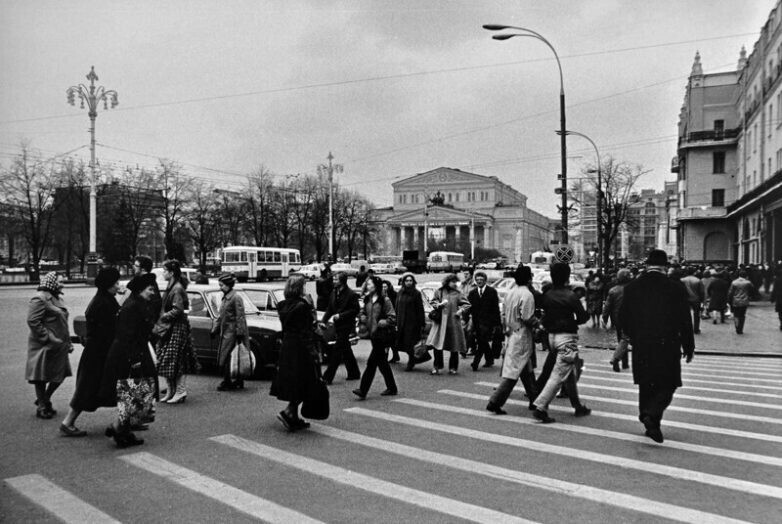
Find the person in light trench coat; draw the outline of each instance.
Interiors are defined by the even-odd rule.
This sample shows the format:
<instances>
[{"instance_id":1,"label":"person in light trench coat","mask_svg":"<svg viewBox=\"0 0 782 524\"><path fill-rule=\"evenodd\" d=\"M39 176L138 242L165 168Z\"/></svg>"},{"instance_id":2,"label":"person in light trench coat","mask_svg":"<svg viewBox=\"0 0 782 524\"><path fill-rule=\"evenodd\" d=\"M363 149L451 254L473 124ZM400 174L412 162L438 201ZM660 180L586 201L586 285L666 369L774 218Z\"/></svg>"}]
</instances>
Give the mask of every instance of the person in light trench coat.
<instances>
[{"instance_id":1,"label":"person in light trench coat","mask_svg":"<svg viewBox=\"0 0 782 524\"><path fill-rule=\"evenodd\" d=\"M246 343L248 334L243 299L233 290L236 280L233 274L223 274L218 279L221 290L224 294L221 304L219 317L212 328L211 336L220 336L218 350L218 366L223 372L223 381L217 386L217 391L226 391L238 389L243 389L243 379L232 380L230 372L230 354L239 342Z\"/></svg>"},{"instance_id":2,"label":"person in light trench coat","mask_svg":"<svg viewBox=\"0 0 782 524\"><path fill-rule=\"evenodd\" d=\"M514 273L515 286L511 289L504 300L503 319L506 341L501 376L502 380L490 398L486 409L499 415L507 414L502 408L520 378L530 401L530 409L534 409L532 403L539 392L536 388L530 360L534 351L533 331L539 321L535 316L535 298L528 286L531 282L532 276L531 268L524 266L520 266Z\"/></svg>"},{"instance_id":3,"label":"person in light trench coat","mask_svg":"<svg viewBox=\"0 0 782 524\"><path fill-rule=\"evenodd\" d=\"M434 322L425 344L434 349L434 365L431 375L437 375L443 367L443 351L450 351L449 366L449 374L457 374L458 368L459 354L466 352L467 343L462 323L462 319L469 313L470 303L465 296L458 289L458 279L455 274L449 274L444 277L441 287L435 292L432 303L434 310L440 312L440 322Z\"/></svg>"},{"instance_id":4,"label":"person in light trench coat","mask_svg":"<svg viewBox=\"0 0 782 524\"><path fill-rule=\"evenodd\" d=\"M27 381L35 386L37 411L36 416L43 419L51 419L57 412L52 408L51 397L67 376L72 376L69 355L73 350L70 338L67 308L61 298L62 286L56 273L51 271L42 278L36 294L31 300L28 312L27 323L29 328L28 349L25 377Z\"/></svg>"}]
</instances>

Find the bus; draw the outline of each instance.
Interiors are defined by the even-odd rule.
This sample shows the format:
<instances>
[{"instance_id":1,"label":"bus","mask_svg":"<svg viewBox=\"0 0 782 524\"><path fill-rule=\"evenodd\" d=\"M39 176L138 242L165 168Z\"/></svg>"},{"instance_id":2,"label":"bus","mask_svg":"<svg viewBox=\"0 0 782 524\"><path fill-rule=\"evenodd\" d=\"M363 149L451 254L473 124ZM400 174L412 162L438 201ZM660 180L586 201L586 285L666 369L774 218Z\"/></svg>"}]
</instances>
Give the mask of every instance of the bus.
<instances>
[{"instance_id":1,"label":"bus","mask_svg":"<svg viewBox=\"0 0 782 524\"><path fill-rule=\"evenodd\" d=\"M452 272L459 271L462 267L464 263L464 254L456 252L434 251L429 254L427 268L431 272L437 272L441 271L448 272Z\"/></svg>"},{"instance_id":2,"label":"bus","mask_svg":"<svg viewBox=\"0 0 782 524\"><path fill-rule=\"evenodd\" d=\"M239 282L246 282L250 279L260 282L275 278L287 278L289 274L296 271L301 265L300 251L296 249L249 246L230 246L222 249L221 261L222 271L233 273Z\"/></svg>"}]
</instances>

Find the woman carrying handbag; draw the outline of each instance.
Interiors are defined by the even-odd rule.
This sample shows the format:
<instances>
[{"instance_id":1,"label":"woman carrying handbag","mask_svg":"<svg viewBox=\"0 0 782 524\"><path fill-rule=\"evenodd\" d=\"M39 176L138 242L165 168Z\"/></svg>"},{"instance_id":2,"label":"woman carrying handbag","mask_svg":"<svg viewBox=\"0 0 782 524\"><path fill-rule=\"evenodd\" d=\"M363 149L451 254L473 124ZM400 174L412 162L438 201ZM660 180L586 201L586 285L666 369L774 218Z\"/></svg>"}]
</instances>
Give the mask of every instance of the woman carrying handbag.
<instances>
[{"instance_id":1,"label":"woman carrying handbag","mask_svg":"<svg viewBox=\"0 0 782 524\"><path fill-rule=\"evenodd\" d=\"M444 365L443 351L450 351L449 366L449 374L454 375L458 373L459 354L467 352L467 344L462 322L470 308L470 303L458 289L458 279L455 274L449 274L444 277L441 286L435 293L432 303L434 309L431 315L439 315L439 319L434 320L426 344L434 349L434 365L431 375L439 375Z\"/></svg>"},{"instance_id":2,"label":"woman carrying handbag","mask_svg":"<svg viewBox=\"0 0 782 524\"><path fill-rule=\"evenodd\" d=\"M364 400L374 380L375 372L379 369L385 381L386 388L380 395L385 396L392 396L397 395L398 391L394 376L386 356L386 351L394 334L394 328L396 321L396 314L389 298L382 293L382 282L378 277L368 277L365 283L367 291L364 301L364 308L361 316L365 319L369 333L372 347L365 370L361 378L360 387L352 391L359 399Z\"/></svg>"},{"instance_id":3,"label":"woman carrying handbag","mask_svg":"<svg viewBox=\"0 0 782 524\"><path fill-rule=\"evenodd\" d=\"M221 303L219 317L211 331L211 337L219 336L218 366L223 372L223 380L217 387L217 391L228 391L244 388L243 378L231 379L231 353L239 342L246 342L247 336L247 327L243 299L233 290L236 280L233 274L223 274L218 279L220 288L224 295Z\"/></svg>"}]
</instances>

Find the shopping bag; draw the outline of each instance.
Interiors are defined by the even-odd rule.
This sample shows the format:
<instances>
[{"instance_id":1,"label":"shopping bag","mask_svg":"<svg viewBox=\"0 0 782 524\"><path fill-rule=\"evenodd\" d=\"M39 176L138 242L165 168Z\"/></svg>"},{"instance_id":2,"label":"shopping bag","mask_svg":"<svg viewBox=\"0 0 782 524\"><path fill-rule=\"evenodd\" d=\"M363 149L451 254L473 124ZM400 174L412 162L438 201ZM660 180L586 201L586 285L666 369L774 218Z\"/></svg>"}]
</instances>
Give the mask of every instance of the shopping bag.
<instances>
[{"instance_id":1,"label":"shopping bag","mask_svg":"<svg viewBox=\"0 0 782 524\"><path fill-rule=\"evenodd\" d=\"M147 377L137 378L118 379L116 390L118 414L122 424L127 426L142 424L150 422L154 420L154 415L153 406L155 395L155 383L153 378Z\"/></svg>"},{"instance_id":2,"label":"shopping bag","mask_svg":"<svg viewBox=\"0 0 782 524\"><path fill-rule=\"evenodd\" d=\"M318 420L324 420L328 418L330 413L329 393L327 385L325 381L322 377L320 366L316 365L314 367L315 380L308 389L307 394L302 404L301 413L302 417Z\"/></svg>"},{"instance_id":3,"label":"shopping bag","mask_svg":"<svg viewBox=\"0 0 782 524\"><path fill-rule=\"evenodd\" d=\"M432 358L430 354L425 340L421 340L414 348L414 359L415 363L422 363L426 362Z\"/></svg>"},{"instance_id":4,"label":"shopping bag","mask_svg":"<svg viewBox=\"0 0 782 524\"><path fill-rule=\"evenodd\" d=\"M254 373L256 364L255 356L246 346L243 342L239 342L232 351L230 357L230 377L235 380L240 379L247 379L252 377Z\"/></svg>"}]
</instances>

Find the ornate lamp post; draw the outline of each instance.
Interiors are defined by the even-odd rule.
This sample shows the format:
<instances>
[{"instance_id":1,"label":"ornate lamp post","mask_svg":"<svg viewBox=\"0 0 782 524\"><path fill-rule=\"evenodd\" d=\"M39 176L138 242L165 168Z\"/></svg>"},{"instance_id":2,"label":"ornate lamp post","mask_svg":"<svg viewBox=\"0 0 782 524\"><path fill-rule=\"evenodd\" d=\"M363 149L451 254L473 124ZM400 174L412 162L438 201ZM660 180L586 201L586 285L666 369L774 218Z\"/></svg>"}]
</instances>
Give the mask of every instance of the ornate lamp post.
<instances>
[{"instance_id":1,"label":"ornate lamp post","mask_svg":"<svg viewBox=\"0 0 782 524\"><path fill-rule=\"evenodd\" d=\"M592 145L595 151L597 159L597 167L595 171L589 171L597 173L597 185L596 208L597 246L597 267L598 271L602 271L603 259L603 248L602 225L602 206L603 198L601 161L599 151L594 141L586 135L578 132L568 130L564 134L578 136L584 138Z\"/></svg>"},{"instance_id":2,"label":"ornate lamp post","mask_svg":"<svg viewBox=\"0 0 782 524\"><path fill-rule=\"evenodd\" d=\"M496 40L506 40L516 37L530 37L541 41L549 47L554 54L559 69L560 85L560 134L561 138L560 142L561 152L561 185L560 189L561 199L561 204L560 208L561 216L561 241L563 245L568 243L568 213L569 209L567 203L567 164L566 141L566 123L565 102L564 85L561 64L557 52L550 42L540 34L530 29L515 26L491 24L486 24L482 28L492 31L508 30L521 31L520 33L507 33L493 36L492 38Z\"/></svg>"},{"instance_id":3,"label":"ornate lamp post","mask_svg":"<svg viewBox=\"0 0 782 524\"><path fill-rule=\"evenodd\" d=\"M109 100L112 108L118 106L118 93L113 90L107 90L101 86L95 86L98 77L94 70L94 66L91 66L91 70L86 77L90 82L89 86L81 84L67 88L67 100L69 104L75 105L75 98L79 96L81 109L88 108L88 115L90 119L90 134L91 138L90 147L90 189L89 202L90 206L89 213L89 258L94 262L89 266L92 273L95 269L97 244L96 239L96 222L97 206L96 179L95 168L96 164L95 153L95 122L98 112L98 105L103 102L104 110L108 110Z\"/></svg>"}]
</instances>

